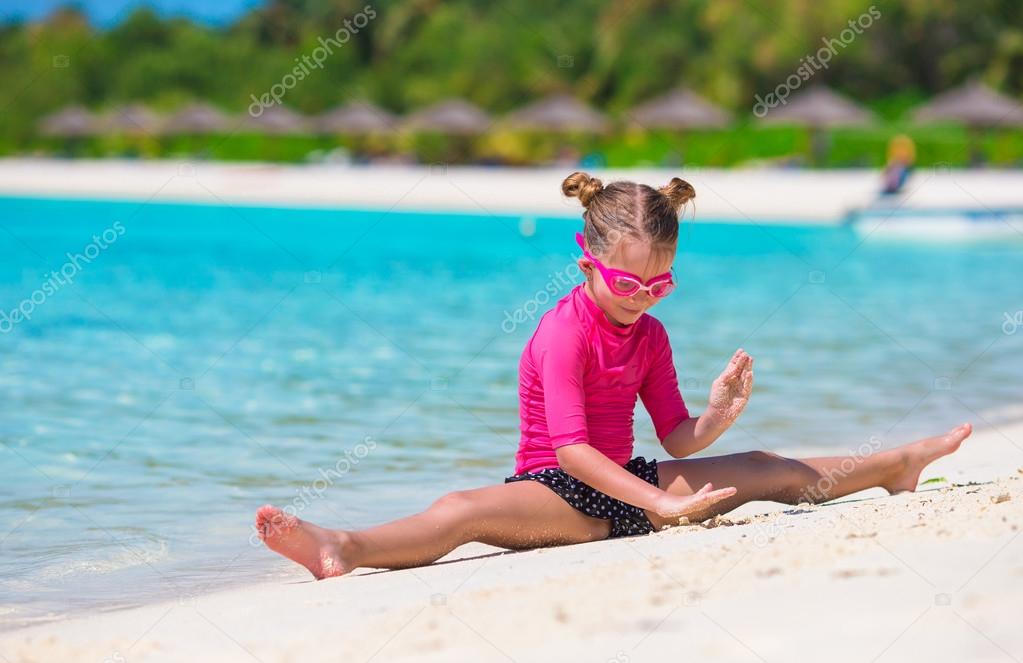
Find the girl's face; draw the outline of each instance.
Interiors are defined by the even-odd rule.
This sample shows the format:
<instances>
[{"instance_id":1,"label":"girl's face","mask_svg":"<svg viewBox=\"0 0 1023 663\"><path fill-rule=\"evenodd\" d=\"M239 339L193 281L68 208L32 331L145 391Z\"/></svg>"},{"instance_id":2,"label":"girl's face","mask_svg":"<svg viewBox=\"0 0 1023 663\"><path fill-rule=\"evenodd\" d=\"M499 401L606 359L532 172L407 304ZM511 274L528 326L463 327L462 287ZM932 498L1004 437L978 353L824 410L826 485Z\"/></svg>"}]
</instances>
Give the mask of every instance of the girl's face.
<instances>
[{"instance_id":1,"label":"girl's face","mask_svg":"<svg viewBox=\"0 0 1023 663\"><path fill-rule=\"evenodd\" d=\"M627 271L638 276L645 282L670 270L675 258L676 245L672 245L668 251L662 248L655 249L647 242L630 238L623 238L604 256L594 255L605 267ZM612 323L622 327L636 322L644 312L660 300L643 290L627 297L619 296L612 291L596 267L585 256L578 261L581 270L585 273L587 282L585 286L590 294Z\"/></svg>"}]
</instances>

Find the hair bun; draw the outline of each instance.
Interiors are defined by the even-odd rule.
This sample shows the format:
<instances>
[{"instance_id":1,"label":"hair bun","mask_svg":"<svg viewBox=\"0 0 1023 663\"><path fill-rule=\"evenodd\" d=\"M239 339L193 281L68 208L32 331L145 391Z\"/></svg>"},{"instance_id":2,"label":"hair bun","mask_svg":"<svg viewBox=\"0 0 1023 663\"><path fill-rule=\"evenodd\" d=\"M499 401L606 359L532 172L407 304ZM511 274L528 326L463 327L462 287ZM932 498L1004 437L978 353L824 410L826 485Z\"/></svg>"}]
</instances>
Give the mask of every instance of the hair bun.
<instances>
[{"instance_id":1,"label":"hair bun","mask_svg":"<svg viewBox=\"0 0 1023 663\"><path fill-rule=\"evenodd\" d=\"M578 171L566 177L562 184L562 191L565 196L570 197L578 197L584 207L588 207L595 196L603 190L603 184L601 180L592 177L586 173Z\"/></svg>"},{"instance_id":2,"label":"hair bun","mask_svg":"<svg viewBox=\"0 0 1023 663\"><path fill-rule=\"evenodd\" d=\"M695 198L695 189L691 184L681 178L675 177L666 185L660 188L659 192L666 196L676 211L680 209L689 201Z\"/></svg>"}]
</instances>

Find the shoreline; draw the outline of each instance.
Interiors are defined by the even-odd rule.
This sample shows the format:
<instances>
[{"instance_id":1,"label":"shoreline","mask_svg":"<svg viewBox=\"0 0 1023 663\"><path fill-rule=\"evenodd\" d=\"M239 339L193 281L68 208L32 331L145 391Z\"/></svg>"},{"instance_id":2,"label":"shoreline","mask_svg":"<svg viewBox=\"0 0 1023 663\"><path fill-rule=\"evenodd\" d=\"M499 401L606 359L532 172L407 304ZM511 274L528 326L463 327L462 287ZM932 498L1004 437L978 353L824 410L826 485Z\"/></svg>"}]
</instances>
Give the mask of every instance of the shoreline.
<instances>
[{"instance_id":1,"label":"shoreline","mask_svg":"<svg viewBox=\"0 0 1023 663\"><path fill-rule=\"evenodd\" d=\"M571 166L530 168L427 165L291 165L173 160L77 160L0 158L0 196L39 198L180 202L214 205L264 205L282 207L379 210L579 218L582 209L577 200L564 198L559 191L562 179L577 168ZM679 175L696 187L695 216L696 220L747 224L840 225L851 211L865 207L876 201L879 175L875 169L824 170L748 169L680 168L588 169L606 183L624 178L659 186ZM902 210L921 210L957 207L982 208L1023 207L1023 170L927 170L914 173L903 194L888 201Z\"/></svg>"},{"instance_id":2,"label":"shoreline","mask_svg":"<svg viewBox=\"0 0 1023 663\"><path fill-rule=\"evenodd\" d=\"M975 431L959 451L928 466L920 480L943 476L949 483L922 485L916 493L891 496L878 487L820 505L788 506L770 502L752 502L711 523L671 529L647 536L517 552L476 544L464 545L430 566L396 571L362 569L342 578L313 582L303 568L281 559L284 576L277 581L1 632L0 651L9 661L113 659L118 654L131 661L329 660L379 656L378 660L529 660L555 656L612 660L622 651L632 660L651 660L670 651L776 660L791 659L795 640L785 635L794 628L800 631L798 658L827 655L830 660L855 660L887 653L894 658L927 656L940 660L1004 660L1005 654L1023 655L1023 638L1003 609L1023 596L1023 421ZM832 639L844 637L838 652Z\"/></svg>"}]
</instances>

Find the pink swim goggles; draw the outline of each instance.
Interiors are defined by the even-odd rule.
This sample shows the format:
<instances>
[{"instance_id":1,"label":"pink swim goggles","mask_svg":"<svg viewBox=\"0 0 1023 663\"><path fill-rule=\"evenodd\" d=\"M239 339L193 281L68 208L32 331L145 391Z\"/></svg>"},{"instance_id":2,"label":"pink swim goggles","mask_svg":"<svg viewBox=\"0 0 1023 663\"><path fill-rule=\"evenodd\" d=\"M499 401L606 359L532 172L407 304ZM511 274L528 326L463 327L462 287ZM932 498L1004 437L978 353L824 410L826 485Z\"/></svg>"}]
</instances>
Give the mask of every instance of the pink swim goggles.
<instances>
[{"instance_id":1,"label":"pink swim goggles","mask_svg":"<svg viewBox=\"0 0 1023 663\"><path fill-rule=\"evenodd\" d=\"M576 241L583 250L584 256L596 266L609 288L615 295L623 297L633 296L642 290L647 292L655 298L663 298L672 292L675 287L671 271L655 276L644 283L641 278L634 274L621 270L606 267L586 250L582 233L576 233Z\"/></svg>"}]
</instances>

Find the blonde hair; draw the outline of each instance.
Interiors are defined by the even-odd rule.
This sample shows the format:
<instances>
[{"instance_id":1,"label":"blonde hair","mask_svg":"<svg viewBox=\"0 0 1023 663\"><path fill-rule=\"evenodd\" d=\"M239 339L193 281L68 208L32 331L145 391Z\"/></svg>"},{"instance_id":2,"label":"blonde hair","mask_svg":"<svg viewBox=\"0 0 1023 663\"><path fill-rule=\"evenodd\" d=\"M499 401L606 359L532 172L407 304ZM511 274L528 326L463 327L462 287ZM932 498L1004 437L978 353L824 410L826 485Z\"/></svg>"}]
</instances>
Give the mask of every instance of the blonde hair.
<instances>
[{"instance_id":1,"label":"blonde hair","mask_svg":"<svg viewBox=\"0 0 1023 663\"><path fill-rule=\"evenodd\" d=\"M646 241L656 246L672 245L678 240L679 216L686 203L695 198L695 191L691 184L677 177L659 189L629 181L615 181L605 187L602 182L586 173L577 171L566 177L562 184L562 193L568 197L578 197L584 208L584 235L587 245L594 254L606 255L624 236Z\"/></svg>"}]
</instances>

